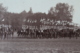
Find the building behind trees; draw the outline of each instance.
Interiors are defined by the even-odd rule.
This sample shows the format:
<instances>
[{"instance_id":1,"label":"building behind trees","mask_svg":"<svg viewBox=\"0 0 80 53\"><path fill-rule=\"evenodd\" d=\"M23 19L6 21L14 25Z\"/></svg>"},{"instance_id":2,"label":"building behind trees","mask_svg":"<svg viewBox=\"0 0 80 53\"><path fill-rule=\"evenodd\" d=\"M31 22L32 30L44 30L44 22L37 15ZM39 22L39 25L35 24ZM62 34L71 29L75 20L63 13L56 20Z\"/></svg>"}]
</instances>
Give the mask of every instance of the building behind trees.
<instances>
[{"instance_id":1,"label":"building behind trees","mask_svg":"<svg viewBox=\"0 0 80 53\"><path fill-rule=\"evenodd\" d=\"M0 4L0 13L1 13L0 15L0 23L2 24L3 22L5 25L10 25L11 26L11 28L15 29L16 28L16 29L29 28L30 27L31 28L32 27L32 28L37 28L40 29L42 27L44 28L45 25L47 28L50 28L50 27L52 28L58 26L58 27L74 27L74 24L72 23L72 19L73 19L73 11L74 9L73 9L73 6L71 6L65 3L58 3L58 4L57 3L55 7L51 7L50 10L48 11L48 14L45 13L42 13L42 12L33 13L32 8L30 8L30 10L28 12L24 10L24 11L21 12L21 13L11 13L11 12L5 12L5 8L3 8L4 9L4 11L3 10L1 10L2 7L1 7L1 4ZM1 21L2 18L6 20L4 22ZM1 11L3 11L3 13L1 13ZM3 15L1 15L1 14L3 14ZM1 18L1 16L3 17ZM4 13L4 14L3 14ZM76 26L76 25L75 26Z\"/></svg>"}]
</instances>

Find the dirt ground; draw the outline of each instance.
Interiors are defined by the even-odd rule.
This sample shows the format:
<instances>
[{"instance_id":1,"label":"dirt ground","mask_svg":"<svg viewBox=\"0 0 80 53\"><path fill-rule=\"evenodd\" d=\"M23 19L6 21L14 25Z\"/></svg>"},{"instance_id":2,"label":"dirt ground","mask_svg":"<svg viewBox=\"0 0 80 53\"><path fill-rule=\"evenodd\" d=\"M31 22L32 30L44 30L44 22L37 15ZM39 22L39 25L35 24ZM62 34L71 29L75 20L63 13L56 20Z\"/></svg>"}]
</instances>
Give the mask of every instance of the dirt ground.
<instances>
[{"instance_id":1,"label":"dirt ground","mask_svg":"<svg viewBox=\"0 0 80 53\"><path fill-rule=\"evenodd\" d=\"M72 39L66 38L50 39L28 39L24 38L26 39L20 38L12 38L14 39L9 38L7 39L0 39L0 53L80 53L80 38L77 39L73 38Z\"/></svg>"}]
</instances>

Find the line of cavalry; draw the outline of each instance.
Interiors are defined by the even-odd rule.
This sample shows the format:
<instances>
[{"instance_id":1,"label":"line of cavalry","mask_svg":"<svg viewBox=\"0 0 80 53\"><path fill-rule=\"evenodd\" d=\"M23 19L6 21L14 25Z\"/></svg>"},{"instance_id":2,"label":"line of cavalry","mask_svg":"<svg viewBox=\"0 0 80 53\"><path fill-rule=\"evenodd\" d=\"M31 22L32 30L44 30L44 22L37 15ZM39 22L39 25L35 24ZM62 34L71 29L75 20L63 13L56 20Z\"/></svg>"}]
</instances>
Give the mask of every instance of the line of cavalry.
<instances>
[{"instance_id":1,"label":"line of cavalry","mask_svg":"<svg viewBox=\"0 0 80 53\"><path fill-rule=\"evenodd\" d=\"M5 38L10 35L13 36L14 31L16 31L18 35L18 37L22 37L31 38L66 38L67 37L71 39L72 38L76 38L77 39L80 35L80 29L75 30L73 29L60 29L62 30L56 29L52 29L38 30L34 29L34 30L27 28L29 29L22 30L24 29L18 30L13 30L9 29L8 31L3 31L5 30L0 29L0 36L2 37L4 34L4 38Z\"/></svg>"},{"instance_id":2,"label":"line of cavalry","mask_svg":"<svg viewBox=\"0 0 80 53\"><path fill-rule=\"evenodd\" d=\"M60 30L56 29L47 29L40 31L42 30L37 30L25 29L25 32L24 30L20 30L16 33L18 33L18 36L28 37L33 38L64 38L69 37L71 39L72 38L76 38L77 39L80 35L80 29L75 30L71 29L64 29Z\"/></svg>"}]
</instances>

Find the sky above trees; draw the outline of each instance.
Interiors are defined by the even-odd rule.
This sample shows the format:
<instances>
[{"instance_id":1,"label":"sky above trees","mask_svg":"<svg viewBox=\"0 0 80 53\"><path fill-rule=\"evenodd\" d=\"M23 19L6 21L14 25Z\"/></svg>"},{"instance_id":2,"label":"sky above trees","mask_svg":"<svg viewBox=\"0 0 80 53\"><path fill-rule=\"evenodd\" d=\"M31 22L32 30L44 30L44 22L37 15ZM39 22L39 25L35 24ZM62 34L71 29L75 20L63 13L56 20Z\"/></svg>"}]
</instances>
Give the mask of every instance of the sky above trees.
<instances>
[{"instance_id":1,"label":"sky above trees","mask_svg":"<svg viewBox=\"0 0 80 53\"><path fill-rule=\"evenodd\" d=\"M79 17L80 13L79 9L80 11L80 5L79 7L80 3L79 4L80 0L0 0L0 3L4 4L2 5L8 8L7 10L10 12L19 13L23 11L24 9L27 13L29 11L30 7L32 7L33 13L38 12L43 12L48 13L48 12L51 7L55 7L57 3L61 3L59 2L64 3L68 3L69 5L73 5L74 10L73 17L73 22L76 23L80 24L80 18Z\"/></svg>"}]
</instances>

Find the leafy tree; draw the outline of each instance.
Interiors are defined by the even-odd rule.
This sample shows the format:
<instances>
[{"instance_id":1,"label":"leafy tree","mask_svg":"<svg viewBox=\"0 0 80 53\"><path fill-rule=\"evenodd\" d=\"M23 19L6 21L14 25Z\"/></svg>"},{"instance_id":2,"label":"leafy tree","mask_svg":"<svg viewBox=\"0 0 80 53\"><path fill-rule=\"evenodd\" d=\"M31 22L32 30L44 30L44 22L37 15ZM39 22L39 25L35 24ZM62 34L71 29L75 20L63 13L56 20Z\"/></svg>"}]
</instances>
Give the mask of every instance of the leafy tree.
<instances>
[{"instance_id":1,"label":"leafy tree","mask_svg":"<svg viewBox=\"0 0 80 53\"><path fill-rule=\"evenodd\" d=\"M48 16L50 19L63 21L72 22L73 12L74 8L73 10L73 6L69 6L68 4L64 3L59 3L55 6L57 7L52 8L54 7L51 7L48 13Z\"/></svg>"},{"instance_id":2,"label":"leafy tree","mask_svg":"<svg viewBox=\"0 0 80 53\"><path fill-rule=\"evenodd\" d=\"M5 6L4 8L2 4L0 4L0 24L2 21L3 18L4 20L4 15L7 11L7 8Z\"/></svg>"},{"instance_id":3,"label":"leafy tree","mask_svg":"<svg viewBox=\"0 0 80 53\"><path fill-rule=\"evenodd\" d=\"M73 12L74 8L73 10L73 6L69 6L68 4L64 3L58 3L55 8L55 10L56 16L59 20L64 21L72 22Z\"/></svg>"}]
</instances>

